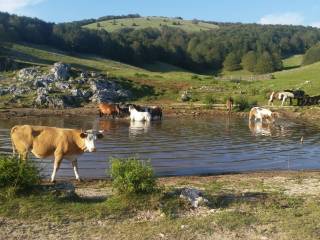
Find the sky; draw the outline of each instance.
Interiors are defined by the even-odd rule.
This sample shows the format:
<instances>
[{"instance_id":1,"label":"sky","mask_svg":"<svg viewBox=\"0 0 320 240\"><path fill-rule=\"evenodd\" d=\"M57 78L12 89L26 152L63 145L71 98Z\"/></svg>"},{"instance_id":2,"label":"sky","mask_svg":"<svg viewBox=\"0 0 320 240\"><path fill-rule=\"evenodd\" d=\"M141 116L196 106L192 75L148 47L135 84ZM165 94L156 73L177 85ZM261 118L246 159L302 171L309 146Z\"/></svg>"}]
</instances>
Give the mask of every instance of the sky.
<instances>
[{"instance_id":1,"label":"sky","mask_svg":"<svg viewBox=\"0 0 320 240\"><path fill-rule=\"evenodd\" d=\"M0 0L0 11L39 18L46 21L55 22L63 22L93 18L109 15L120 15L124 14L137 13L143 16L153 16L182 17L185 19L193 19L208 20L222 22L234 22L251 23L304 25L320 27L320 0Z\"/></svg>"}]
</instances>

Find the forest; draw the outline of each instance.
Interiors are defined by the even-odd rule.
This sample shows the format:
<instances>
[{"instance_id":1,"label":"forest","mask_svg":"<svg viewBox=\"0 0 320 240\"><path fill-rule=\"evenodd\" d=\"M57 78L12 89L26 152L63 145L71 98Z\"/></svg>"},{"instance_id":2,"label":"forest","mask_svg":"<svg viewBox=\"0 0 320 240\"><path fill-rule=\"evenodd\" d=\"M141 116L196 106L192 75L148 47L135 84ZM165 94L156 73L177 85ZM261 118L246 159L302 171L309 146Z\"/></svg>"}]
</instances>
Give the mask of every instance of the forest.
<instances>
[{"instance_id":1,"label":"forest","mask_svg":"<svg viewBox=\"0 0 320 240\"><path fill-rule=\"evenodd\" d=\"M43 21L36 18L24 17L0 12L0 42L17 42L46 45L72 53L84 53L93 54L138 66L148 63L159 61L175 65L196 72L208 72L217 73L223 69L230 71L244 69L256 73L267 73L283 69L282 59L295 54L305 54L310 48L313 52L312 59L318 59L314 55L314 49L320 39L320 29L310 27L281 25L269 25L230 23L224 23L218 24L219 28L215 30L188 33L180 29L163 26L161 29L147 28L139 30L124 28L116 32L109 32L103 29L87 29L82 25L108 19L141 17L137 15L107 16L101 18L58 24ZM304 59L305 63L311 62ZM197 24L199 20L193 22Z\"/></svg>"}]
</instances>

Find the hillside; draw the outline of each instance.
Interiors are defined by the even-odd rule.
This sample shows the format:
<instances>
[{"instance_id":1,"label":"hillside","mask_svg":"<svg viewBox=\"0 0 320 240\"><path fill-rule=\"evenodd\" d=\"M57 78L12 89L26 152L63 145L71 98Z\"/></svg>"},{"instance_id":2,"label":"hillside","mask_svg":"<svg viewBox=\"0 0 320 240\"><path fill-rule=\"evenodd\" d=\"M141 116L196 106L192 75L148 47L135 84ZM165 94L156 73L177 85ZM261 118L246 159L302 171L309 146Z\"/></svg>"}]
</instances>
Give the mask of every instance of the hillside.
<instances>
[{"instance_id":1,"label":"hillside","mask_svg":"<svg viewBox=\"0 0 320 240\"><path fill-rule=\"evenodd\" d=\"M272 90L295 89L303 89L310 95L319 95L320 89L320 62L308 66L298 67L297 63L302 56L294 56L284 60L288 70L273 73L274 79L264 79L265 75L255 76L253 81L244 80L252 78L252 74L245 71L227 72L223 72L221 76L226 78L226 80L222 80L211 75L201 75L193 73L166 63L158 62L140 67L136 67L126 64L92 55L78 54L71 54L45 46L25 44L5 44L5 51L23 67L34 66L39 66L45 71L55 62L62 62L70 64L74 72L89 71L95 71L105 75L119 83L125 88L133 92L134 96L133 100L143 102L171 103L179 101L181 94L187 89L191 97L190 102L211 104L212 103L224 103L226 97L231 96L235 98L243 97L249 101L257 101L259 105L267 103L267 98ZM1 75L1 85L8 85L16 83L16 72L8 72ZM4 95L0 97L2 103L10 105L10 96ZM24 104L31 104L33 95L24 96Z\"/></svg>"},{"instance_id":2,"label":"hillside","mask_svg":"<svg viewBox=\"0 0 320 240\"><path fill-rule=\"evenodd\" d=\"M213 30L218 28L218 26L214 24L206 23L199 21L184 20L175 18L159 17L141 17L139 18L133 18L119 19L95 22L84 26L85 28L94 29L104 29L110 32L117 31L124 28L141 29L150 27L159 29L165 26L177 28L181 29L187 32L197 32L204 31Z\"/></svg>"}]
</instances>

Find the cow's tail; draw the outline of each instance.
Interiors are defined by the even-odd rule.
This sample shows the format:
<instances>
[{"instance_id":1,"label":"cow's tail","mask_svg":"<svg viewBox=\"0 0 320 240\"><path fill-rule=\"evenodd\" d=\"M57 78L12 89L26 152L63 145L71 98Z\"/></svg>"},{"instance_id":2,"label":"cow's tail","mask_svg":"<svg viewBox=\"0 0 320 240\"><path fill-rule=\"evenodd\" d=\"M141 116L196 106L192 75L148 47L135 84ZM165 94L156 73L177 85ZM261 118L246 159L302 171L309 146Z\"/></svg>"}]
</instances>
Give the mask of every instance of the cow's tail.
<instances>
[{"instance_id":1,"label":"cow's tail","mask_svg":"<svg viewBox=\"0 0 320 240\"><path fill-rule=\"evenodd\" d=\"M12 147L12 155L15 156L16 154L16 149L15 145L13 141L13 137L12 136L15 131L16 131L17 127L16 126L12 128L10 134L11 141Z\"/></svg>"}]
</instances>

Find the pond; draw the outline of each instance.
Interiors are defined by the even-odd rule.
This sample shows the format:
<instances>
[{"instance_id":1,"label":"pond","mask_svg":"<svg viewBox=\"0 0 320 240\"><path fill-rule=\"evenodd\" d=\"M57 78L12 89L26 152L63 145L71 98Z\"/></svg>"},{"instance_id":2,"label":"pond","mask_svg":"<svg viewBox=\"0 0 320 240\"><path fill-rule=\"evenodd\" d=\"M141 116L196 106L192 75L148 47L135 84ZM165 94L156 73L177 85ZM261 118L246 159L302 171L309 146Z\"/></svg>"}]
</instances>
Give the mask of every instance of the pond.
<instances>
[{"instance_id":1,"label":"pond","mask_svg":"<svg viewBox=\"0 0 320 240\"><path fill-rule=\"evenodd\" d=\"M145 123L131 123L126 119L115 120L100 119L92 115L92 117L83 117L63 118L59 117L25 118L5 120L0 120L0 153L12 153L9 129L16 124L27 124L53 126L70 128L99 129L106 131L105 137L97 142L97 152L83 154L79 159L79 173L82 178L104 178L108 170L110 157L121 157L136 156L142 159L150 159L155 171L158 176L210 174L262 170L289 170L320 169L320 146L318 140L320 136L320 129L316 126L302 122L281 120L271 127L258 125L248 126L248 119L236 117L216 116L204 118L194 118L190 117L182 118L169 117L157 122ZM70 161L64 160L57 175L58 178L65 178L74 177ZM44 175L48 177L52 170L52 160L35 160L40 165ZM300 140L303 135L304 141L302 145Z\"/></svg>"}]
</instances>

